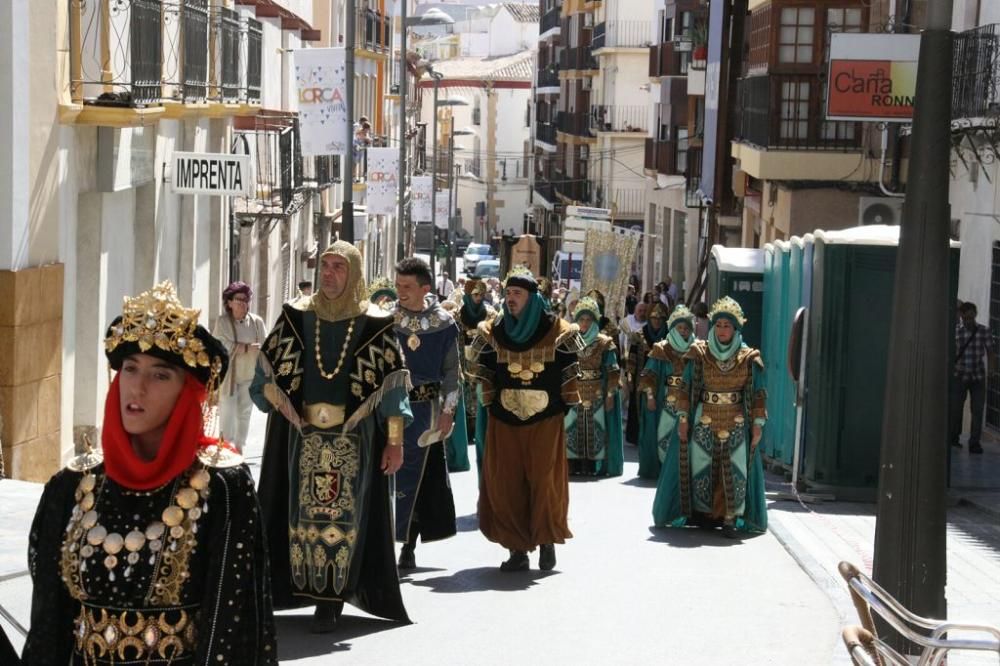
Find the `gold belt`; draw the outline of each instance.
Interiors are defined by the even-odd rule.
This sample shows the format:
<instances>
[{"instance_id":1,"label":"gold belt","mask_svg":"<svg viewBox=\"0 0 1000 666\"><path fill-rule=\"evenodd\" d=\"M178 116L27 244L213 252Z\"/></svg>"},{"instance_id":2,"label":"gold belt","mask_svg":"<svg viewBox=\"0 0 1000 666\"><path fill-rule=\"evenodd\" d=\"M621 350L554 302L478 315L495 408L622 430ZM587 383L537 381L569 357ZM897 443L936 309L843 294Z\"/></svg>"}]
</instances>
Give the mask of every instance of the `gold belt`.
<instances>
[{"instance_id":1,"label":"gold belt","mask_svg":"<svg viewBox=\"0 0 1000 666\"><path fill-rule=\"evenodd\" d=\"M533 416L545 410L549 402L548 392L542 390L522 389L503 389L500 393L501 406L522 420L528 420Z\"/></svg>"},{"instance_id":2,"label":"gold belt","mask_svg":"<svg viewBox=\"0 0 1000 666\"><path fill-rule=\"evenodd\" d=\"M680 375L672 375L667 377L665 381L666 385L671 386L681 386L683 383L683 377Z\"/></svg>"},{"instance_id":3,"label":"gold belt","mask_svg":"<svg viewBox=\"0 0 1000 666\"><path fill-rule=\"evenodd\" d=\"M137 610L117 610L82 606L76 621L76 650L89 659L88 663L121 661L152 663L180 660L194 655L196 639L196 625L193 616L181 609L147 614ZM174 622L168 621L168 617L172 617Z\"/></svg>"},{"instance_id":4,"label":"gold belt","mask_svg":"<svg viewBox=\"0 0 1000 666\"><path fill-rule=\"evenodd\" d=\"M313 403L304 406L304 417L306 422L315 427L321 429L329 429L341 425L345 420L345 406L326 403Z\"/></svg>"},{"instance_id":5,"label":"gold belt","mask_svg":"<svg viewBox=\"0 0 1000 666\"><path fill-rule=\"evenodd\" d=\"M743 402L743 396L742 392L715 392L703 390L701 396L704 403L718 404L722 405L739 404Z\"/></svg>"},{"instance_id":6,"label":"gold belt","mask_svg":"<svg viewBox=\"0 0 1000 666\"><path fill-rule=\"evenodd\" d=\"M602 372L599 370L582 370L579 375L579 379L585 381L590 381L597 380L602 378Z\"/></svg>"}]
</instances>

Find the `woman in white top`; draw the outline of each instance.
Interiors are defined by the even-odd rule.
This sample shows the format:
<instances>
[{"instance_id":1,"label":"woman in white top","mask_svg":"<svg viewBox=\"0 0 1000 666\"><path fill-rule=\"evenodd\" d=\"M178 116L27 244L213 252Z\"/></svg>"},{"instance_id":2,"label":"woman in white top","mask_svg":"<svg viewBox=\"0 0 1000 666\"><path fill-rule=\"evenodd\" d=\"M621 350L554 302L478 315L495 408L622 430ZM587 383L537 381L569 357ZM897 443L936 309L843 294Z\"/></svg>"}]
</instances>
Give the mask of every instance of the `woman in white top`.
<instances>
[{"instance_id":1,"label":"woman in white top","mask_svg":"<svg viewBox=\"0 0 1000 666\"><path fill-rule=\"evenodd\" d=\"M249 388L253 379L259 349L267 334L263 318L248 311L252 293L250 286L239 280L230 284L223 292L224 313L217 320L213 335L223 343L229 353L231 369L221 386L219 405L220 432L242 452L245 445L253 403L250 398Z\"/></svg>"}]
</instances>

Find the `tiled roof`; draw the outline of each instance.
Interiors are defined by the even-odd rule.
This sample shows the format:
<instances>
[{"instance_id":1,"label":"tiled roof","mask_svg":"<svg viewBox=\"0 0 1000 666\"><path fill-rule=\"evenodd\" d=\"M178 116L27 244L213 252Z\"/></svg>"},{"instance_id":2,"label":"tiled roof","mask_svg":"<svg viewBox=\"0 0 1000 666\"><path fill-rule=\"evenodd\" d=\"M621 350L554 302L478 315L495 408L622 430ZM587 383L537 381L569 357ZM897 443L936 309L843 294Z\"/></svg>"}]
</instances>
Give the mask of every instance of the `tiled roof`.
<instances>
[{"instance_id":1,"label":"tiled roof","mask_svg":"<svg viewBox=\"0 0 1000 666\"><path fill-rule=\"evenodd\" d=\"M497 57L463 57L433 62L435 71L440 72L445 79L517 80L532 81L534 73L535 52L529 49L515 54Z\"/></svg>"},{"instance_id":2,"label":"tiled roof","mask_svg":"<svg viewBox=\"0 0 1000 666\"><path fill-rule=\"evenodd\" d=\"M519 23L538 23L540 19L539 5L537 3L533 4L508 2L503 4L503 7L506 8Z\"/></svg>"}]
</instances>

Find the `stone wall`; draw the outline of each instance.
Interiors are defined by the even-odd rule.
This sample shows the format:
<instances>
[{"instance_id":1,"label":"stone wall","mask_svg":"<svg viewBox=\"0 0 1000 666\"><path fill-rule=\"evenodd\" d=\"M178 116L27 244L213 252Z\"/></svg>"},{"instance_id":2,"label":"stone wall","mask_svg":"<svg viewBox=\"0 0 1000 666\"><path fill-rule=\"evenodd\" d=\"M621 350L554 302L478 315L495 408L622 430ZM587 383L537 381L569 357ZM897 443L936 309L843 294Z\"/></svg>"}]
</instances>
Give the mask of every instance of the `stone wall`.
<instances>
[{"instance_id":1,"label":"stone wall","mask_svg":"<svg viewBox=\"0 0 1000 666\"><path fill-rule=\"evenodd\" d=\"M0 414L2 418L2 430L0 434L7 477L44 482L61 467L60 422L63 286L63 267L60 263L14 271L0 271Z\"/></svg>"}]
</instances>

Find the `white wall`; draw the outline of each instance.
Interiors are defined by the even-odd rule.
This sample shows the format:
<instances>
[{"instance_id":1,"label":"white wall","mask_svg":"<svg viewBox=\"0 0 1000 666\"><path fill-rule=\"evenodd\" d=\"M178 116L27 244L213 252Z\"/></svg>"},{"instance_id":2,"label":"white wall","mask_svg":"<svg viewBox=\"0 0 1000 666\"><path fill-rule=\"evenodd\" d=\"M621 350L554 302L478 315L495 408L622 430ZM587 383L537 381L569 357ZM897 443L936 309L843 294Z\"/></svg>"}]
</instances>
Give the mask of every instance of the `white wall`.
<instances>
[{"instance_id":1,"label":"white wall","mask_svg":"<svg viewBox=\"0 0 1000 666\"><path fill-rule=\"evenodd\" d=\"M1000 240L1000 194L996 185L1000 172L997 164L985 165L986 173L979 172L976 184L970 181L969 172L958 162L954 169L949 193L952 218L961 220L961 256L958 298L975 303L981 314L980 321L984 321L989 311L993 243ZM987 174L992 183L987 180Z\"/></svg>"}]
</instances>

